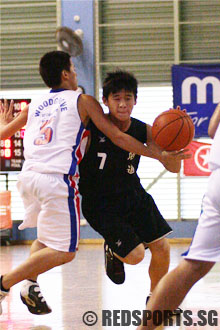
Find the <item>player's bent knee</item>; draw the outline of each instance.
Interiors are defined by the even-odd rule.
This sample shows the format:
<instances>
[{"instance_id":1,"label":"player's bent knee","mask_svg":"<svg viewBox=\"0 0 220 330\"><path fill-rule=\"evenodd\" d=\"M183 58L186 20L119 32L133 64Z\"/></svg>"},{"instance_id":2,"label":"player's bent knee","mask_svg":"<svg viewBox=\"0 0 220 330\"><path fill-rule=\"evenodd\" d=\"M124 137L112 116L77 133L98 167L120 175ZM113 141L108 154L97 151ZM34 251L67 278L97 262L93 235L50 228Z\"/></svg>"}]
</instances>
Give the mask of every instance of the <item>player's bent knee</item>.
<instances>
[{"instance_id":1,"label":"player's bent knee","mask_svg":"<svg viewBox=\"0 0 220 330\"><path fill-rule=\"evenodd\" d=\"M169 257L170 253L170 245L167 239L166 238L162 238L162 239L150 244L149 245L150 252L155 254L159 253L160 257L162 256L167 257Z\"/></svg>"},{"instance_id":2,"label":"player's bent knee","mask_svg":"<svg viewBox=\"0 0 220 330\"><path fill-rule=\"evenodd\" d=\"M166 238L163 243L161 248L161 252L164 254L168 254L169 256L170 252L170 246Z\"/></svg>"},{"instance_id":3,"label":"player's bent knee","mask_svg":"<svg viewBox=\"0 0 220 330\"><path fill-rule=\"evenodd\" d=\"M212 262L200 261L198 260L184 259L179 266L188 274L189 278L192 277L194 278L195 276L196 280L197 280L201 278L207 274L213 266L215 264Z\"/></svg>"},{"instance_id":4,"label":"player's bent knee","mask_svg":"<svg viewBox=\"0 0 220 330\"><path fill-rule=\"evenodd\" d=\"M76 253L74 252L62 252L62 255L63 263L67 263L71 261L75 258Z\"/></svg>"},{"instance_id":5,"label":"player's bent knee","mask_svg":"<svg viewBox=\"0 0 220 330\"><path fill-rule=\"evenodd\" d=\"M135 265L139 263L144 259L145 253L145 249L143 244L139 244L136 248L131 251L124 259L124 262L133 265Z\"/></svg>"}]
</instances>

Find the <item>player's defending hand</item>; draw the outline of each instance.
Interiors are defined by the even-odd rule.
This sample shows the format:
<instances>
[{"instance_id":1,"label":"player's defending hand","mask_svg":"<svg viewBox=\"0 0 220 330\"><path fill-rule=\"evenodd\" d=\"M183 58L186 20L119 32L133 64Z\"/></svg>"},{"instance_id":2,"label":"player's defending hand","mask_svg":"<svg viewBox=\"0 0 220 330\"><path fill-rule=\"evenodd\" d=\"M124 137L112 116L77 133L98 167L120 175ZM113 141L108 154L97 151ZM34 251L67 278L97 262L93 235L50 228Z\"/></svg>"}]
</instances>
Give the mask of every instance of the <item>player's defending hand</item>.
<instances>
[{"instance_id":1,"label":"player's defending hand","mask_svg":"<svg viewBox=\"0 0 220 330\"><path fill-rule=\"evenodd\" d=\"M12 136L13 135L25 125L27 121L28 113L29 108L28 105L20 112L14 118L13 113L14 101L11 101L9 106L7 100L4 100L4 102L0 101L0 139L6 139Z\"/></svg>"},{"instance_id":2,"label":"player's defending hand","mask_svg":"<svg viewBox=\"0 0 220 330\"><path fill-rule=\"evenodd\" d=\"M14 119L12 112L13 110L14 102L12 99L9 106L8 103L8 102L5 98L3 103L0 99L0 124L4 125L9 123L10 122Z\"/></svg>"},{"instance_id":3,"label":"player's defending hand","mask_svg":"<svg viewBox=\"0 0 220 330\"><path fill-rule=\"evenodd\" d=\"M161 163L163 164L165 168L171 172L177 173L180 171L181 165L181 160L188 159L192 157L192 154L187 152L190 150L186 149L183 149L179 151L169 151L171 152L166 151L162 151L161 155L162 155Z\"/></svg>"},{"instance_id":4,"label":"player's defending hand","mask_svg":"<svg viewBox=\"0 0 220 330\"><path fill-rule=\"evenodd\" d=\"M162 151L162 156L164 159L165 160L179 160L188 159L192 157L192 154L187 152L190 150L188 149L181 149L183 150L175 151Z\"/></svg>"}]
</instances>

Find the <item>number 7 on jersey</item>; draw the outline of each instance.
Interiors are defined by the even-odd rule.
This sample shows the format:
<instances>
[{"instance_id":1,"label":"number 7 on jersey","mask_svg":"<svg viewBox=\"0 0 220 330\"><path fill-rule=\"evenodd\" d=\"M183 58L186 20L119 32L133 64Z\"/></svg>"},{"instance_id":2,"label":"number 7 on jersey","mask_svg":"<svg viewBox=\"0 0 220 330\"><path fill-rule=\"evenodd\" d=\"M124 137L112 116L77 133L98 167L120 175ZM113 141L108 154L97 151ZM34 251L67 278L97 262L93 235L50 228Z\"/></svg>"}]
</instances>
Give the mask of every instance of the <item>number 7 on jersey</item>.
<instances>
[{"instance_id":1,"label":"number 7 on jersey","mask_svg":"<svg viewBox=\"0 0 220 330\"><path fill-rule=\"evenodd\" d=\"M107 156L107 154L106 153L102 153L98 152L97 155L97 156L101 158L101 160L99 168L100 169L102 170L104 167Z\"/></svg>"}]
</instances>

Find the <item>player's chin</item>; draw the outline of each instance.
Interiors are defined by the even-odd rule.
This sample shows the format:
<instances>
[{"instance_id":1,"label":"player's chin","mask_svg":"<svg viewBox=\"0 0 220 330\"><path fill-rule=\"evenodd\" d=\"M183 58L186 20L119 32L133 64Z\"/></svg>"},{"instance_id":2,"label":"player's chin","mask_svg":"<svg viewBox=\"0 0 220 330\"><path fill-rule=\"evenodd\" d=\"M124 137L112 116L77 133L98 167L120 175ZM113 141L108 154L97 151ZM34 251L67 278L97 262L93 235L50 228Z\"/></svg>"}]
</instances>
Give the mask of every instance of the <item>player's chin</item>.
<instances>
[{"instance_id":1,"label":"player's chin","mask_svg":"<svg viewBox=\"0 0 220 330\"><path fill-rule=\"evenodd\" d=\"M118 119L123 120L124 120L124 121L129 119L130 118L130 114L126 113L117 113L117 115Z\"/></svg>"}]
</instances>

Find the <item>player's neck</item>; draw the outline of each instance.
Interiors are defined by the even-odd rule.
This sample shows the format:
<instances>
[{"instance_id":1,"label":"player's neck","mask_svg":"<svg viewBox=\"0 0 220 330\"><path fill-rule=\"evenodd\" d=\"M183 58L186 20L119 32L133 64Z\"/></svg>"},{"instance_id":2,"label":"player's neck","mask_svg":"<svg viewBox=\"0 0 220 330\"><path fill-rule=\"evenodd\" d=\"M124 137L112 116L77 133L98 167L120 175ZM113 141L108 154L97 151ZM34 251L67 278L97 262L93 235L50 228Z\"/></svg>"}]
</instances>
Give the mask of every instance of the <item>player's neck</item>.
<instances>
[{"instance_id":1,"label":"player's neck","mask_svg":"<svg viewBox=\"0 0 220 330\"><path fill-rule=\"evenodd\" d=\"M60 89L71 90L75 90L73 91L77 90L77 85L75 86L74 84L74 86L68 81L62 81L62 83L57 87Z\"/></svg>"},{"instance_id":2,"label":"player's neck","mask_svg":"<svg viewBox=\"0 0 220 330\"><path fill-rule=\"evenodd\" d=\"M125 121L121 121L116 118L109 113L108 116L110 119L121 131L126 132L129 128L131 124L131 118L129 118L129 119Z\"/></svg>"}]
</instances>

